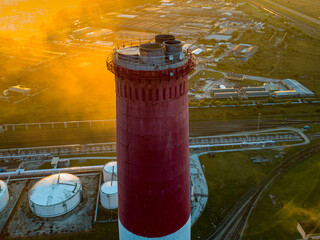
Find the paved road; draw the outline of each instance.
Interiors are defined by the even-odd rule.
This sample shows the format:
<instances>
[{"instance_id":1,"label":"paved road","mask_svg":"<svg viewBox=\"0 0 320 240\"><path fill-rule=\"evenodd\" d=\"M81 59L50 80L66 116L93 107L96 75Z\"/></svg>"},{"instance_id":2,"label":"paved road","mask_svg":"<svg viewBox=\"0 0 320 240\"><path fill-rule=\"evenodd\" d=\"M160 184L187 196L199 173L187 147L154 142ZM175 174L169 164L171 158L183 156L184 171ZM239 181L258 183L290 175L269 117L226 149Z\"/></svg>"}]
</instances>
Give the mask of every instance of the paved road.
<instances>
[{"instance_id":1,"label":"paved road","mask_svg":"<svg viewBox=\"0 0 320 240\"><path fill-rule=\"evenodd\" d=\"M307 20L306 18L302 17L304 20L302 20L300 16L291 12L291 11L295 11L291 9L288 11L282 7L285 7L283 6L279 7L269 0L263 1L265 0L260 0L258 1L253 1L251 2L255 5L260 5L264 8L275 13L283 16L287 18L293 23L290 24L292 24L299 28L306 33L316 38L320 39L320 32L318 23L315 23L312 21ZM296 12L300 15L302 13ZM268 6L264 5L268 3ZM306 20L310 22L309 23L305 21ZM294 17L294 15L296 16L298 17Z\"/></svg>"},{"instance_id":2,"label":"paved road","mask_svg":"<svg viewBox=\"0 0 320 240\"><path fill-rule=\"evenodd\" d=\"M316 24L320 25L320 20L318 20L314 18L297 11L296 11L292 9L282 5L269 0L264 0L262 1L267 2L279 8L280 8L285 11L289 12L302 18L304 18L304 19Z\"/></svg>"},{"instance_id":3,"label":"paved road","mask_svg":"<svg viewBox=\"0 0 320 240\"><path fill-rule=\"evenodd\" d=\"M255 76L248 75L244 75L244 78L250 80L258 81L263 82L279 82L283 80L280 79L276 79L263 77Z\"/></svg>"}]
</instances>

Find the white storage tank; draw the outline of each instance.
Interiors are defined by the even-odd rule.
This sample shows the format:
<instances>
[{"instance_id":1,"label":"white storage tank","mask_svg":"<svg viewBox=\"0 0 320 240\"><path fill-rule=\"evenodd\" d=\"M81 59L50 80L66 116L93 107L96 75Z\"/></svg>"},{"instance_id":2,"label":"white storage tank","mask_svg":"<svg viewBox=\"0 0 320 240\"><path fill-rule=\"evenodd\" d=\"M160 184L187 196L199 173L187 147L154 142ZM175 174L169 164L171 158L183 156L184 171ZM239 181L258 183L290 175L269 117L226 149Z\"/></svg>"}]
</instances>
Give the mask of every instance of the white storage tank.
<instances>
[{"instance_id":1,"label":"white storage tank","mask_svg":"<svg viewBox=\"0 0 320 240\"><path fill-rule=\"evenodd\" d=\"M100 189L100 198L101 204L104 208L109 209L114 209L118 208L118 186L117 181L108 181L103 184Z\"/></svg>"},{"instance_id":2,"label":"white storage tank","mask_svg":"<svg viewBox=\"0 0 320 240\"><path fill-rule=\"evenodd\" d=\"M104 182L110 181L112 180L116 181L117 179L117 162L115 161L113 161L108 163L104 166L103 170L103 174Z\"/></svg>"},{"instance_id":3,"label":"white storage tank","mask_svg":"<svg viewBox=\"0 0 320 240\"><path fill-rule=\"evenodd\" d=\"M81 180L77 176L70 174L63 173L61 174L55 174L44 178L37 182L29 191L29 204L30 208L35 215L42 217L54 217L62 215L67 213L74 209L78 205L82 199L82 185Z\"/></svg>"},{"instance_id":4,"label":"white storage tank","mask_svg":"<svg viewBox=\"0 0 320 240\"><path fill-rule=\"evenodd\" d=\"M6 207L9 201L9 194L7 184L5 182L0 180L0 212Z\"/></svg>"}]
</instances>

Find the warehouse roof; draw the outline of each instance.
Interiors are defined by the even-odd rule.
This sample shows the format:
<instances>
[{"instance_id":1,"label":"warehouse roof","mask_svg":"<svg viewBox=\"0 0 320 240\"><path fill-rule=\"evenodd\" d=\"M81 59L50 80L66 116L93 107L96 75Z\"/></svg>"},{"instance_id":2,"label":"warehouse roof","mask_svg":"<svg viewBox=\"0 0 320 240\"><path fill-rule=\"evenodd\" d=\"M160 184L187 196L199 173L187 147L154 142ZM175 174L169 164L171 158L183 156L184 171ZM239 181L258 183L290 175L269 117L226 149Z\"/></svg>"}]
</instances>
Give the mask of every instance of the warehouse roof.
<instances>
[{"instance_id":1,"label":"warehouse roof","mask_svg":"<svg viewBox=\"0 0 320 240\"><path fill-rule=\"evenodd\" d=\"M233 34L234 30L230 29L224 29L220 31L219 30L218 34L225 35L229 35Z\"/></svg>"},{"instance_id":2,"label":"warehouse roof","mask_svg":"<svg viewBox=\"0 0 320 240\"><path fill-rule=\"evenodd\" d=\"M197 55L201 53L202 51L203 53L203 50L199 48L191 52L196 55Z\"/></svg>"},{"instance_id":3,"label":"warehouse roof","mask_svg":"<svg viewBox=\"0 0 320 240\"><path fill-rule=\"evenodd\" d=\"M298 93L294 90L290 90L286 91L274 91L274 95L275 94L278 96L287 96L285 95L291 96L297 94L298 96Z\"/></svg>"},{"instance_id":4,"label":"warehouse roof","mask_svg":"<svg viewBox=\"0 0 320 240\"><path fill-rule=\"evenodd\" d=\"M206 40L210 40L215 39L217 41L224 41L222 40L227 41L229 41L232 37L233 36L225 35L214 34L209 36L208 37L207 35Z\"/></svg>"},{"instance_id":5,"label":"warehouse roof","mask_svg":"<svg viewBox=\"0 0 320 240\"><path fill-rule=\"evenodd\" d=\"M244 76L245 75L233 73L231 72L227 72L227 77L232 77L243 78Z\"/></svg>"},{"instance_id":6,"label":"warehouse roof","mask_svg":"<svg viewBox=\"0 0 320 240\"><path fill-rule=\"evenodd\" d=\"M31 90L31 88L28 88L22 87L19 85L15 86L13 86L8 89L10 91L20 93L29 93Z\"/></svg>"},{"instance_id":7,"label":"warehouse roof","mask_svg":"<svg viewBox=\"0 0 320 240\"><path fill-rule=\"evenodd\" d=\"M215 92L214 94L215 96L219 96L230 95L231 96L238 95L238 92Z\"/></svg>"},{"instance_id":8,"label":"warehouse roof","mask_svg":"<svg viewBox=\"0 0 320 240\"><path fill-rule=\"evenodd\" d=\"M313 95L314 93L310 90L301 84L297 81L292 79L284 79L283 81L290 89L294 90L298 93L303 95L305 94L309 94Z\"/></svg>"},{"instance_id":9,"label":"warehouse roof","mask_svg":"<svg viewBox=\"0 0 320 240\"><path fill-rule=\"evenodd\" d=\"M118 15L117 16L117 17L126 18L134 18L138 16L136 15L122 14Z\"/></svg>"}]
</instances>

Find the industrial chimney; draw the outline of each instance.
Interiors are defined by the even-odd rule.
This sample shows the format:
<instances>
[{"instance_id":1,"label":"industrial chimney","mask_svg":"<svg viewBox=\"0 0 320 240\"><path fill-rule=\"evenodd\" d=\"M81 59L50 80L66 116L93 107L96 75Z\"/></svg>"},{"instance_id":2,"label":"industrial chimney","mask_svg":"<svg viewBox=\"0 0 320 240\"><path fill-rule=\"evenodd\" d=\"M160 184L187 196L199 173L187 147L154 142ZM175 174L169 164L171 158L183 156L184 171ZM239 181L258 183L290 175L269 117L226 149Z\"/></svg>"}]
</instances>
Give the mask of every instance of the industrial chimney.
<instances>
[{"instance_id":1,"label":"industrial chimney","mask_svg":"<svg viewBox=\"0 0 320 240\"><path fill-rule=\"evenodd\" d=\"M191 239L190 174L189 149L188 79L187 74L195 67L195 58L191 53L183 52L181 46L181 42L176 40L173 35L158 35L153 43L123 45L119 48L115 48L113 52L107 59L107 68L115 74L116 90L117 138L117 157L118 161L117 172L118 180L119 228L120 240L160 239L171 240L187 240Z\"/></svg>"}]
</instances>

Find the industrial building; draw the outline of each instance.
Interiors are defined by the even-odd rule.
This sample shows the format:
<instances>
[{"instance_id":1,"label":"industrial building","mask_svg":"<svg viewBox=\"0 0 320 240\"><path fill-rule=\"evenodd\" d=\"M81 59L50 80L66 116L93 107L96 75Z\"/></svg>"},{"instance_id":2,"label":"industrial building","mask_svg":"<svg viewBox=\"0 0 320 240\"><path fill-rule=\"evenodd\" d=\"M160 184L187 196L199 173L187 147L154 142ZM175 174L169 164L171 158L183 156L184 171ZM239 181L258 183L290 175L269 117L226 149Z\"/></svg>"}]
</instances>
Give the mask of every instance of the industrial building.
<instances>
[{"instance_id":1,"label":"industrial building","mask_svg":"<svg viewBox=\"0 0 320 240\"><path fill-rule=\"evenodd\" d=\"M253 46L249 44L239 44L234 47L231 52L231 55L238 57L243 57L247 58L251 57L257 52L258 48L257 46Z\"/></svg>"},{"instance_id":2,"label":"industrial building","mask_svg":"<svg viewBox=\"0 0 320 240\"><path fill-rule=\"evenodd\" d=\"M19 85L15 86L13 86L8 89L3 91L3 95L8 96L30 96L31 92L31 88L22 87Z\"/></svg>"},{"instance_id":3,"label":"industrial building","mask_svg":"<svg viewBox=\"0 0 320 240\"><path fill-rule=\"evenodd\" d=\"M271 92L276 91L280 90L279 89L279 83L275 83L271 82L269 83L264 83L263 85L265 88L266 89Z\"/></svg>"},{"instance_id":4,"label":"industrial building","mask_svg":"<svg viewBox=\"0 0 320 240\"><path fill-rule=\"evenodd\" d=\"M237 91L233 88L213 88L212 90L213 94L217 93L228 92L235 92Z\"/></svg>"},{"instance_id":5,"label":"industrial building","mask_svg":"<svg viewBox=\"0 0 320 240\"><path fill-rule=\"evenodd\" d=\"M266 91L265 87L243 87L243 90L247 91L245 92L254 91Z\"/></svg>"},{"instance_id":6,"label":"industrial building","mask_svg":"<svg viewBox=\"0 0 320 240\"><path fill-rule=\"evenodd\" d=\"M217 99L237 99L239 96L238 92L217 92L215 93L214 94L214 98Z\"/></svg>"},{"instance_id":7,"label":"industrial building","mask_svg":"<svg viewBox=\"0 0 320 240\"><path fill-rule=\"evenodd\" d=\"M284 98L299 97L299 93L298 93L294 90L289 90L287 91L274 91L273 94L275 98Z\"/></svg>"},{"instance_id":8,"label":"industrial building","mask_svg":"<svg viewBox=\"0 0 320 240\"><path fill-rule=\"evenodd\" d=\"M301 97L314 97L315 95L314 93L297 81L292 79L284 79L282 82L284 86L288 88L288 90L292 90L296 91L299 95Z\"/></svg>"},{"instance_id":9,"label":"industrial building","mask_svg":"<svg viewBox=\"0 0 320 240\"><path fill-rule=\"evenodd\" d=\"M107 181L101 186L100 191L100 201L102 206L106 209L114 209L118 208L118 185L117 181Z\"/></svg>"},{"instance_id":10,"label":"industrial building","mask_svg":"<svg viewBox=\"0 0 320 240\"><path fill-rule=\"evenodd\" d=\"M225 35L232 35L235 31L231 29L224 29L220 31L219 30L218 34Z\"/></svg>"},{"instance_id":11,"label":"industrial building","mask_svg":"<svg viewBox=\"0 0 320 240\"><path fill-rule=\"evenodd\" d=\"M195 67L195 56L189 52L182 51L182 42L175 40L174 35L157 35L155 41L135 46L131 45L115 48L113 52L107 59L108 70L115 74L117 113L117 153L118 163L117 170L118 178L119 230L120 240L135 239L191 240L190 170L189 153L189 124L188 101L188 73Z\"/></svg>"},{"instance_id":12,"label":"industrial building","mask_svg":"<svg viewBox=\"0 0 320 240\"><path fill-rule=\"evenodd\" d=\"M233 73L231 72L227 72L226 77L226 79L230 80L243 81L244 79L244 75L240 74Z\"/></svg>"},{"instance_id":13,"label":"industrial building","mask_svg":"<svg viewBox=\"0 0 320 240\"><path fill-rule=\"evenodd\" d=\"M108 163L104 166L103 171L103 176L104 182L113 181L113 180L117 180L117 162L115 161L113 161Z\"/></svg>"},{"instance_id":14,"label":"industrial building","mask_svg":"<svg viewBox=\"0 0 320 240\"><path fill-rule=\"evenodd\" d=\"M7 185L4 181L0 180L0 212L6 207L9 201L9 193Z\"/></svg>"},{"instance_id":15,"label":"industrial building","mask_svg":"<svg viewBox=\"0 0 320 240\"><path fill-rule=\"evenodd\" d=\"M62 174L55 174L44 178L37 182L29 191L29 205L32 212L36 215L40 217L55 217L60 216L69 212L75 208L79 204L82 199L82 184L80 179L76 176L71 174L64 173Z\"/></svg>"},{"instance_id":16,"label":"industrial building","mask_svg":"<svg viewBox=\"0 0 320 240\"><path fill-rule=\"evenodd\" d=\"M192 53L196 55L198 55L204 51L200 48L198 48L192 51Z\"/></svg>"},{"instance_id":17,"label":"industrial building","mask_svg":"<svg viewBox=\"0 0 320 240\"><path fill-rule=\"evenodd\" d=\"M214 34L208 36L204 39L208 40L212 40L213 39L217 41L217 42L224 41L228 41L233 38L231 37L233 36L228 35Z\"/></svg>"},{"instance_id":18,"label":"industrial building","mask_svg":"<svg viewBox=\"0 0 320 240\"><path fill-rule=\"evenodd\" d=\"M301 222L298 222L297 227L297 229L301 236L303 240L307 240L320 239L320 222L318 221L305 221Z\"/></svg>"},{"instance_id":19,"label":"industrial building","mask_svg":"<svg viewBox=\"0 0 320 240\"><path fill-rule=\"evenodd\" d=\"M249 98L259 98L266 97L270 97L270 92L268 91L249 91L247 92L246 93L246 97Z\"/></svg>"}]
</instances>

